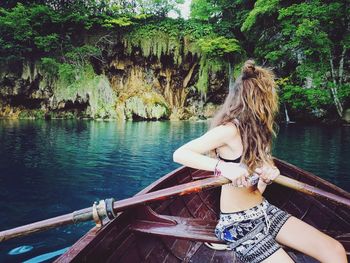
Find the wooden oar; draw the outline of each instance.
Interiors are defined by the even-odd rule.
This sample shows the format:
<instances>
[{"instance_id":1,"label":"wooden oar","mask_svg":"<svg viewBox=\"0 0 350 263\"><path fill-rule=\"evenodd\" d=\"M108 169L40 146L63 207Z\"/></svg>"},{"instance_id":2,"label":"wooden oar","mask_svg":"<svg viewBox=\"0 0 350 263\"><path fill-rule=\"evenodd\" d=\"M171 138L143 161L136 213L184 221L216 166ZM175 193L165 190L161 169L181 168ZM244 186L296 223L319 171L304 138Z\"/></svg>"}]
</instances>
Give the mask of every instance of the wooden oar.
<instances>
[{"instance_id":1,"label":"wooden oar","mask_svg":"<svg viewBox=\"0 0 350 263\"><path fill-rule=\"evenodd\" d=\"M199 192L205 189L219 186L231 182L223 177L213 177L179 185L144 194L113 202L113 214L138 205L150 203L159 200L163 200L176 195L182 195ZM52 228L69 224L94 220L94 213L96 219L96 214L93 208L91 207L83 209L71 213L40 221L0 232L0 242L13 238L30 234Z\"/></svg>"},{"instance_id":2,"label":"wooden oar","mask_svg":"<svg viewBox=\"0 0 350 263\"><path fill-rule=\"evenodd\" d=\"M280 175L280 176L276 178L273 182L281 185L298 191L315 197L320 197L324 199L327 199L336 203L344 205L348 207L350 207L350 199L331 193L313 186L298 181L294 179L290 178L286 176Z\"/></svg>"},{"instance_id":3,"label":"wooden oar","mask_svg":"<svg viewBox=\"0 0 350 263\"><path fill-rule=\"evenodd\" d=\"M89 208L82 209L74 212L49 219L40 221L8 230L0 232L0 242L13 238L30 234L59 226L81 222L94 220L98 223L100 217L107 216L112 219L110 215L138 205L145 204L160 200L164 200L177 195L184 195L199 192L203 190L220 186L232 182L224 177L212 177L210 178L204 179L171 187L121 200L110 204L112 210L102 215L98 215L100 210L102 210L100 205ZM274 182L307 194L328 199L337 203L350 207L350 199L344 198L309 185L302 183L290 178L280 175Z\"/></svg>"}]
</instances>

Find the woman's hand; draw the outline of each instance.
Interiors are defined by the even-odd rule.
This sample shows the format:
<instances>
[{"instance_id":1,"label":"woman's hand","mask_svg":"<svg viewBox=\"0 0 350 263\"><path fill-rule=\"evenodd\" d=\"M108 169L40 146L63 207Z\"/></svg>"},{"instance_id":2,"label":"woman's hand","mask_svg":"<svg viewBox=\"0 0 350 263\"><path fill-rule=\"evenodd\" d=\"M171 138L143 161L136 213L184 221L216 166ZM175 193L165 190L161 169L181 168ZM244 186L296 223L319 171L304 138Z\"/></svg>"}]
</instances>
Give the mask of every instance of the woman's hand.
<instances>
[{"instance_id":1,"label":"woman's hand","mask_svg":"<svg viewBox=\"0 0 350 263\"><path fill-rule=\"evenodd\" d=\"M221 174L223 176L232 181L233 185L238 186L248 186L248 183L246 178L249 174L247 169L243 167L238 164L231 163L220 161L217 167Z\"/></svg>"},{"instance_id":2,"label":"woman's hand","mask_svg":"<svg viewBox=\"0 0 350 263\"><path fill-rule=\"evenodd\" d=\"M255 174L256 172L259 176L262 182L268 185L272 183L272 181L276 179L280 174L280 173L279 169L275 166L269 165L270 164L265 164L264 166L255 169Z\"/></svg>"}]
</instances>

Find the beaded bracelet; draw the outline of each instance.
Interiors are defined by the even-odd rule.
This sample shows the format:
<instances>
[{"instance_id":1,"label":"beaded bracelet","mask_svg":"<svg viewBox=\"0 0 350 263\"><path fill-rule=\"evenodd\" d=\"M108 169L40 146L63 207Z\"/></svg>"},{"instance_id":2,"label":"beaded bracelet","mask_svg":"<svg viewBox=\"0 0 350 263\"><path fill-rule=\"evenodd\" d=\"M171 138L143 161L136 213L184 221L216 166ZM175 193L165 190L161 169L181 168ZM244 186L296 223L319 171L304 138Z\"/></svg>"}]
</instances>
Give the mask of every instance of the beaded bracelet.
<instances>
[{"instance_id":1,"label":"beaded bracelet","mask_svg":"<svg viewBox=\"0 0 350 263\"><path fill-rule=\"evenodd\" d=\"M219 168L218 167L219 164L221 160L217 160L219 161L217 162L215 167L214 170L214 176L216 177L221 176L221 172Z\"/></svg>"}]
</instances>

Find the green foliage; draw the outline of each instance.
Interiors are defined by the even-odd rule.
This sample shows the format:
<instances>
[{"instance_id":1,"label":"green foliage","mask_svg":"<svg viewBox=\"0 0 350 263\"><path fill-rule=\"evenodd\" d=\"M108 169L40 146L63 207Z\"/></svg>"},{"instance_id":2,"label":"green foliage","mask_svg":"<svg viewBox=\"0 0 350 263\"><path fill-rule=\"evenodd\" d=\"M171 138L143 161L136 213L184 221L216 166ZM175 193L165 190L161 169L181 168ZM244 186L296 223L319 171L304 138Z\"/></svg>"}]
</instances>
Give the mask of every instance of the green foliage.
<instances>
[{"instance_id":1,"label":"green foliage","mask_svg":"<svg viewBox=\"0 0 350 263\"><path fill-rule=\"evenodd\" d=\"M315 115L321 115L328 111L333 100L330 92L328 88L326 87L321 88L317 87L306 88L301 86L295 85L290 82L290 78L283 78L276 81L279 87L280 99L280 103L287 105L296 112L300 113L304 112Z\"/></svg>"},{"instance_id":2,"label":"green foliage","mask_svg":"<svg viewBox=\"0 0 350 263\"><path fill-rule=\"evenodd\" d=\"M131 25L134 24L131 19L132 18L128 17L125 16L123 17L114 18L110 19L106 19L104 23L103 22L103 26L107 28L120 27L126 27Z\"/></svg>"},{"instance_id":3,"label":"green foliage","mask_svg":"<svg viewBox=\"0 0 350 263\"><path fill-rule=\"evenodd\" d=\"M65 60L72 65L83 66L87 63L90 57L99 56L101 55L101 50L94 46L88 45L84 45L82 46L73 48L68 52L65 55Z\"/></svg>"},{"instance_id":4,"label":"green foliage","mask_svg":"<svg viewBox=\"0 0 350 263\"><path fill-rule=\"evenodd\" d=\"M219 12L220 12L220 8L216 5L213 4L206 0L192 0L191 3L191 18L198 20L205 21L209 21L213 16Z\"/></svg>"},{"instance_id":5,"label":"green foliage","mask_svg":"<svg viewBox=\"0 0 350 263\"><path fill-rule=\"evenodd\" d=\"M254 6L254 9L250 12L248 16L242 25L241 30L243 31L247 31L251 29L255 24L259 16L266 16L277 11L279 6L279 0L257 0Z\"/></svg>"},{"instance_id":6,"label":"green foliage","mask_svg":"<svg viewBox=\"0 0 350 263\"><path fill-rule=\"evenodd\" d=\"M115 112L114 108L116 100L115 95L106 77L101 75L102 76L96 75L91 65L86 65L83 67L78 67L65 63L60 65L57 81L54 94L57 101L67 101L69 100L73 102L79 97L89 101L91 115L96 118L114 117Z\"/></svg>"},{"instance_id":7,"label":"green foliage","mask_svg":"<svg viewBox=\"0 0 350 263\"><path fill-rule=\"evenodd\" d=\"M167 14L168 14L172 11L176 13L180 13L177 7L177 4L181 4L184 3L184 0L136 0L137 5L140 9L140 13L143 14L152 14L156 16L156 17L165 18Z\"/></svg>"},{"instance_id":8,"label":"green foliage","mask_svg":"<svg viewBox=\"0 0 350 263\"><path fill-rule=\"evenodd\" d=\"M327 106L332 103L332 98L329 92L329 90L325 89L312 88L306 89L301 87L295 86L286 86L284 90L285 92L281 98L286 100L296 109L305 108L310 109L314 109L321 108ZM299 103L298 100L298 96L299 98Z\"/></svg>"},{"instance_id":9,"label":"green foliage","mask_svg":"<svg viewBox=\"0 0 350 263\"><path fill-rule=\"evenodd\" d=\"M221 36L216 36L214 35L210 37L200 38L196 43L199 47L202 57L200 61L199 75L198 80L196 86L197 90L202 93L206 93L208 89L209 83L209 78L210 74L218 71L223 69L227 61L236 58L241 54L242 50L237 39L231 39Z\"/></svg>"},{"instance_id":10,"label":"green foliage","mask_svg":"<svg viewBox=\"0 0 350 263\"><path fill-rule=\"evenodd\" d=\"M328 16L340 8L339 3L324 4L319 1L315 1L311 3L307 3L295 4L280 10L278 18L281 22L282 30L282 34L290 40L287 44L287 48L291 50L297 48L303 51L303 54L307 57L320 56L325 59L330 55L332 42L327 31L333 28L324 25L337 16L333 17Z\"/></svg>"},{"instance_id":11,"label":"green foliage","mask_svg":"<svg viewBox=\"0 0 350 263\"><path fill-rule=\"evenodd\" d=\"M15 57L21 59L23 53L28 52L32 50L30 45L25 44L32 42L33 33L31 29L31 25L29 17L29 13L27 9L22 4L18 4L17 6L10 11L8 11L2 8L0 10L0 29L1 43L0 52L2 60L6 60L6 59L10 54Z\"/></svg>"},{"instance_id":12,"label":"green foliage","mask_svg":"<svg viewBox=\"0 0 350 263\"><path fill-rule=\"evenodd\" d=\"M44 57L42 58L41 59L40 68L51 78L56 78L58 75L60 64L56 59L48 57Z\"/></svg>"},{"instance_id":13,"label":"green foliage","mask_svg":"<svg viewBox=\"0 0 350 263\"><path fill-rule=\"evenodd\" d=\"M175 65L180 66L184 57L190 53L200 60L198 81L195 85L200 92L206 93L212 72L224 69L227 63L234 65L233 73L236 78L240 72L241 62L247 57L252 57L260 64L272 66L279 77L284 78L288 77L288 81L281 84L281 101L291 107L309 112L318 109L334 108L334 99L331 95L330 88L337 89L340 103L349 106L350 88L347 82L349 78L349 68L350 30L348 24L350 8L346 1L339 0L329 1L324 0L302 1L270 0L191 0L191 20L165 18L171 12L178 12L176 5L184 0L153 0L107 1L86 0L66 1L37 0L39 1L1 1L0 6L0 62L4 63L41 59L41 68L50 79L54 79L72 90L71 96L93 91L92 83L104 83L91 71L90 58L102 58L102 51L89 42L85 45L88 34L103 27L122 39L127 53L132 55L140 51L144 57L154 56L160 59L164 54L172 58ZM341 70L342 55L344 64Z\"/></svg>"},{"instance_id":14,"label":"green foliage","mask_svg":"<svg viewBox=\"0 0 350 263\"><path fill-rule=\"evenodd\" d=\"M206 93L208 88L210 74L223 69L226 62L232 60L236 59L242 55L243 51L237 39L216 35L212 26L196 21L188 21L169 19L162 19L164 20L150 22L145 25L135 27L132 31L124 36L124 44L129 54L140 48L144 57L155 56L160 59L162 55L168 55L174 59L173 63L177 65L181 64L183 56L189 53L196 54L200 57L198 80L195 86L201 93Z\"/></svg>"},{"instance_id":15,"label":"green foliage","mask_svg":"<svg viewBox=\"0 0 350 263\"><path fill-rule=\"evenodd\" d=\"M210 74L214 73L220 70L222 70L223 66L222 61L213 58L209 59L204 56L203 56L200 62L200 66L199 71L198 80L195 86L196 86L197 90L203 94L206 94L208 89L209 84Z\"/></svg>"},{"instance_id":16,"label":"green foliage","mask_svg":"<svg viewBox=\"0 0 350 263\"><path fill-rule=\"evenodd\" d=\"M281 90L281 102L285 102L289 105L294 109L300 111L311 111L316 109L325 108L332 103L332 98L328 89L310 88L306 89L302 87L293 85L285 85Z\"/></svg>"},{"instance_id":17,"label":"green foliage","mask_svg":"<svg viewBox=\"0 0 350 263\"><path fill-rule=\"evenodd\" d=\"M339 98L344 101L347 100L348 103L350 103L350 83L345 83L347 84L340 85L338 88Z\"/></svg>"},{"instance_id":18,"label":"green foliage","mask_svg":"<svg viewBox=\"0 0 350 263\"><path fill-rule=\"evenodd\" d=\"M48 52L54 50L58 48L58 35L55 33L45 36L38 36L34 37L34 43L38 49L40 49L46 52Z\"/></svg>"},{"instance_id":19,"label":"green foliage","mask_svg":"<svg viewBox=\"0 0 350 263\"><path fill-rule=\"evenodd\" d=\"M71 46L70 40L75 33L73 29L81 29L74 23L78 21L80 27L81 20L71 21L72 15L60 14L48 6L42 5L30 5L26 6L18 2L16 6L9 10L0 9L0 30L1 40L0 53L3 60L8 61L11 56L15 56L14 60L22 60L49 54L55 55L59 46L62 52L68 50Z\"/></svg>"},{"instance_id":20,"label":"green foliage","mask_svg":"<svg viewBox=\"0 0 350 263\"><path fill-rule=\"evenodd\" d=\"M201 51L209 57L223 58L226 55L232 55L236 53L240 53L243 51L242 50L237 39L229 39L222 36L217 36L219 37L210 37L202 38L197 41L198 46L200 47Z\"/></svg>"},{"instance_id":21,"label":"green foliage","mask_svg":"<svg viewBox=\"0 0 350 263\"><path fill-rule=\"evenodd\" d=\"M93 27L97 28L101 26L112 28L128 27L140 23L153 16L164 16L170 12L175 11L177 2L182 4L183 0L152 0L116 1L99 1L91 0L63 1L59 2L46 0L48 1L14 1L10 4L0 5L0 57L3 63L10 60L15 61L48 56L58 57L69 52L73 49L82 45L84 33Z\"/></svg>"},{"instance_id":22,"label":"green foliage","mask_svg":"<svg viewBox=\"0 0 350 263\"><path fill-rule=\"evenodd\" d=\"M61 63L63 64L59 64L58 74L58 78L62 86L68 86L72 84L78 79L81 74L82 69L80 68L78 68L71 64L65 63Z\"/></svg>"},{"instance_id":23,"label":"green foliage","mask_svg":"<svg viewBox=\"0 0 350 263\"><path fill-rule=\"evenodd\" d=\"M163 55L172 55L174 59L174 63L178 64L181 63L182 55L184 51L182 41L182 35L181 31L184 27L183 21L177 21L173 19L163 19L165 20L151 22L146 25L134 27L130 33L125 34L124 39L124 44L128 53L131 54L135 48L140 48L144 57L155 56L159 59Z\"/></svg>"},{"instance_id":24,"label":"green foliage","mask_svg":"<svg viewBox=\"0 0 350 263\"><path fill-rule=\"evenodd\" d=\"M25 110L21 110L18 116L21 119L44 119L45 117L45 111L40 109L28 110L30 109L23 109Z\"/></svg>"}]
</instances>

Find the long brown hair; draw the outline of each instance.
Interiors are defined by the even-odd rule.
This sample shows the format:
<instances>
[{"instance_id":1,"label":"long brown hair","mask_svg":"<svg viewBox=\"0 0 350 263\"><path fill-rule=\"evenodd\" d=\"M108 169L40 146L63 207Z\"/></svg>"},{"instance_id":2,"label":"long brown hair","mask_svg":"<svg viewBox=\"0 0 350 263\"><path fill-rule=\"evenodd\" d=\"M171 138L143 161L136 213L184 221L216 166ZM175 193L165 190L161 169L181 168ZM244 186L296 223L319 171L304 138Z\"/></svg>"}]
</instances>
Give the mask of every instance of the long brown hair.
<instances>
[{"instance_id":1,"label":"long brown hair","mask_svg":"<svg viewBox=\"0 0 350 263\"><path fill-rule=\"evenodd\" d=\"M247 60L242 67L241 74L236 80L233 90L229 93L224 103L211 122L211 128L230 122L235 122L241 136L243 147L243 152L241 162L247 165L249 172L253 171L264 163L273 164L271 153L272 137L276 135L274 119L278 109L278 97L275 89L276 85L274 79L274 74L271 70L262 67L256 66L254 60Z\"/></svg>"}]
</instances>

